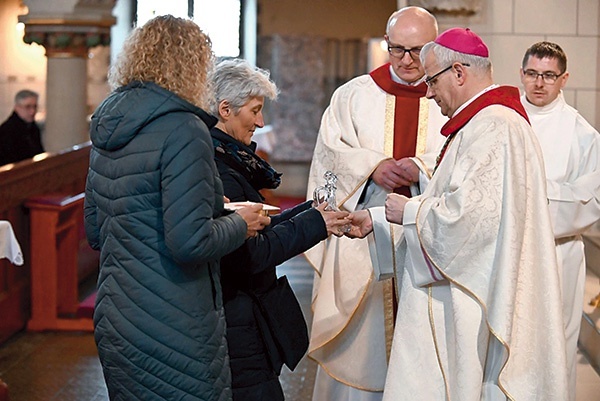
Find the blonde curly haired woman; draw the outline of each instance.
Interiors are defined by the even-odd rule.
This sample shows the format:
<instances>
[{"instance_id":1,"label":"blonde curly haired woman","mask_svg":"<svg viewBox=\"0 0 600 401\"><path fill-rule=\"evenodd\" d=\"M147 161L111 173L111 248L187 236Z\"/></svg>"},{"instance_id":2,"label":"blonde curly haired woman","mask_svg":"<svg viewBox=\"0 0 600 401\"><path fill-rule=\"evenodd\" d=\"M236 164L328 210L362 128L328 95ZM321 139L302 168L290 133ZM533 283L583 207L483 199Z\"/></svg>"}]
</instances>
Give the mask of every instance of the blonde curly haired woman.
<instances>
[{"instance_id":1,"label":"blonde curly haired woman","mask_svg":"<svg viewBox=\"0 0 600 401\"><path fill-rule=\"evenodd\" d=\"M231 400L231 382L225 337L225 323L219 279L219 259L240 246L248 238L269 223L269 218L259 215L260 205L225 215L223 208L223 189L213 159L213 149L209 130L217 121L201 109L209 97L207 76L214 63L210 40L193 21L160 15L134 31L127 41L109 77L114 90L93 114L90 131L92 146L86 189L85 226L89 243L101 252L97 299L94 317L96 342L109 394L111 400Z\"/></svg>"}]
</instances>

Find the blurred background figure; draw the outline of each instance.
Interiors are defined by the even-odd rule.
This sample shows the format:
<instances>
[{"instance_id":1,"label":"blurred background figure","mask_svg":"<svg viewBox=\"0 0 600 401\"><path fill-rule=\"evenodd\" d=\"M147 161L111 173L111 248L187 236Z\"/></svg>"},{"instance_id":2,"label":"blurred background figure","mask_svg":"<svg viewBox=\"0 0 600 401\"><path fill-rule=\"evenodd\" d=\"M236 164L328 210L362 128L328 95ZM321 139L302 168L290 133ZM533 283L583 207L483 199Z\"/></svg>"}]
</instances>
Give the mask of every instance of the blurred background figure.
<instances>
[{"instance_id":1,"label":"blurred background figure","mask_svg":"<svg viewBox=\"0 0 600 401\"><path fill-rule=\"evenodd\" d=\"M20 91L15 95L14 104L14 110L10 116L0 127L0 165L17 162L34 156L45 151L41 142L40 129L34 120L37 113L39 95L35 92L26 89Z\"/></svg>"}]
</instances>

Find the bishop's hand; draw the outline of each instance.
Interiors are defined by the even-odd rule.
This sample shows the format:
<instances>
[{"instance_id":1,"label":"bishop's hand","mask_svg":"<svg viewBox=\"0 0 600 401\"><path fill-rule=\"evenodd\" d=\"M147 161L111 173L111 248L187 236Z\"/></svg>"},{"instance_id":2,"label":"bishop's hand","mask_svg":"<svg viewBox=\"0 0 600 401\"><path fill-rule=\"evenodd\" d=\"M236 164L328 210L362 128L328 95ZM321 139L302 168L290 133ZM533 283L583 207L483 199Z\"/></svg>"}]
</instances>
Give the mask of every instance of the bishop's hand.
<instances>
[{"instance_id":1,"label":"bishop's hand","mask_svg":"<svg viewBox=\"0 0 600 401\"><path fill-rule=\"evenodd\" d=\"M404 210L406 203L410 200L406 196L393 193L387 195L385 204L385 208L386 220L392 223L403 224L403 216Z\"/></svg>"}]
</instances>

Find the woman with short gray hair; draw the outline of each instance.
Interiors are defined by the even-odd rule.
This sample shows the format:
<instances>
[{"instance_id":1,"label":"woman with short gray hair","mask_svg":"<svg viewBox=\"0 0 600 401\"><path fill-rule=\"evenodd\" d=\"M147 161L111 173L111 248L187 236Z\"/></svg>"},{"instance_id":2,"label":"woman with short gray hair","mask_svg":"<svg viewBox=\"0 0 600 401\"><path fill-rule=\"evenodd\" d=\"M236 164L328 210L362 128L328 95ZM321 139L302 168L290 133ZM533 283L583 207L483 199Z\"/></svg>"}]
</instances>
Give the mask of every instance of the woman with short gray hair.
<instances>
[{"instance_id":1,"label":"woman with short gray hair","mask_svg":"<svg viewBox=\"0 0 600 401\"><path fill-rule=\"evenodd\" d=\"M341 227L349 223L347 212L325 211L326 203L314 208L310 200L272 217L271 225L221 260L221 280L227 325L227 337L232 373L233 401L276 401L285 399L278 379L283 363L293 370L306 352L308 345L307 327L298 302L285 277L277 278L276 269L278 265L310 248L331 234L341 235ZM263 107L265 98L274 99L278 90L266 71L252 66L244 60L226 60L217 65L211 77L214 93L211 109L219 121L211 131L215 153L215 159L224 187L224 194L232 201L265 202L260 190L276 188L280 183L280 174L255 153L256 145L252 140L255 129L264 126Z\"/></svg>"}]
</instances>

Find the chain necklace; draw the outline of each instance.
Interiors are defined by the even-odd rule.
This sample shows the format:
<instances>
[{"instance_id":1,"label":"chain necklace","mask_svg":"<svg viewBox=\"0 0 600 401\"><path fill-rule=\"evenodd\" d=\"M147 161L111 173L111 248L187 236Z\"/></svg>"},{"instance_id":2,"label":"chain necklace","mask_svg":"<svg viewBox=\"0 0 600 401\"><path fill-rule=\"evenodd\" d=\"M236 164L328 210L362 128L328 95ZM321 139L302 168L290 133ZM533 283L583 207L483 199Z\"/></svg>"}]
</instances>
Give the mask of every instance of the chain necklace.
<instances>
[{"instance_id":1,"label":"chain necklace","mask_svg":"<svg viewBox=\"0 0 600 401\"><path fill-rule=\"evenodd\" d=\"M458 131L456 131L451 134L448 137L445 142L436 159L436 164L434 169L432 175L435 174L436 171L441 161L444 156L448 146Z\"/></svg>"}]
</instances>

